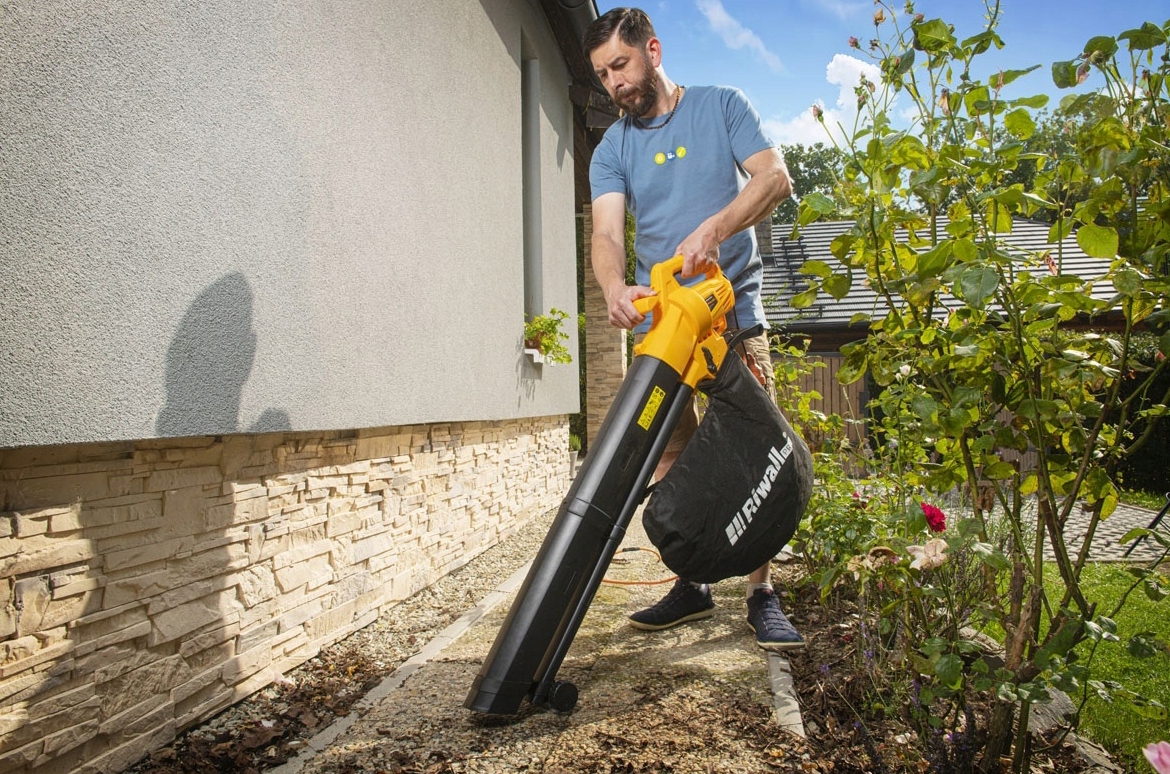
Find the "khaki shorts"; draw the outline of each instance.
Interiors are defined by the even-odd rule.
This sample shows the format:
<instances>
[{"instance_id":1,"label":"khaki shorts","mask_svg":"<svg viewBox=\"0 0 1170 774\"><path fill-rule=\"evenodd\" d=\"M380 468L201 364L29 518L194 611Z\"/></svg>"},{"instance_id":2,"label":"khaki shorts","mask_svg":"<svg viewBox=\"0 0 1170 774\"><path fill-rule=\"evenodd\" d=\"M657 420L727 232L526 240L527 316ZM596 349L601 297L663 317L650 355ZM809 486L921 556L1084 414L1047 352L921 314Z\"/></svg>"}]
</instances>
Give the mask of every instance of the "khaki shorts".
<instances>
[{"instance_id":1,"label":"khaki shorts","mask_svg":"<svg viewBox=\"0 0 1170 774\"><path fill-rule=\"evenodd\" d=\"M768 395L775 399L775 387L767 332L760 335L746 339L737 346L735 351L741 357L750 355L749 364L753 361L760 366L758 370L762 375L765 389ZM665 450L665 454L680 454L696 430L701 419L701 411L699 402L693 395L688 410L684 410ZM641 343L645 333L635 335L635 344ZM735 333L735 330L728 330L728 334Z\"/></svg>"}]
</instances>

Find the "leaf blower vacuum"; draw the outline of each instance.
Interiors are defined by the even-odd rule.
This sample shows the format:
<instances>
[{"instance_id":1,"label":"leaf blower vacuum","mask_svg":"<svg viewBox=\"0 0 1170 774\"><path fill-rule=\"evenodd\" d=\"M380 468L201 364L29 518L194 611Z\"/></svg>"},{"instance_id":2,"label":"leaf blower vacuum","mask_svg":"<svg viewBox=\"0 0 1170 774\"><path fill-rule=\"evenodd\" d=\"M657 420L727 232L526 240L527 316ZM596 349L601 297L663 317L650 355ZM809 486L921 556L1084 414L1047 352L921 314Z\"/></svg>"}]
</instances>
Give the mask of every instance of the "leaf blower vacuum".
<instances>
[{"instance_id":1,"label":"leaf blower vacuum","mask_svg":"<svg viewBox=\"0 0 1170 774\"><path fill-rule=\"evenodd\" d=\"M577 704L577 688L555 677L634 513L648 493L648 483L679 420L697 386L708 396L708 406L698 430L655 490L643 516L644 525L667 567L688 580L707 583L752 572L777 553L792 536L810 498L813 478L811 453L739 356L725 357L737 339L761 332L759 326L725 340L725 315L735 307L732 286L716 266L690 287L678 283L681 255L652 267L651 286L658 294L634 302L640 313L652 314L650 331L636 348L634 360L465 701L467 709L490 714L515 714L524 699L567 713Z\"/></svg>"},{"instance_id":2,"label":"leaf blower vacuum","mask_svg":"<svg viewBox=\"0 0 1170 774\"><path fill-rule=\"evenodd\" d=\"M734 293L717 266L691 287L680 284L675 276L682 268L682 256L677 256L652 268L650 285L658 294L634 301L642 314L652 314L651 329L635 350L633 362L598 433L595 438L463 705L468 709L489 714L517 714L523 699L567 713L575 706L578 692L573 684L555 679L557 672L639 504L645 498L647 485L681 414L701 379L714 377L727 351L724 316L734 307Z\"/></svg>"}]
</instances>

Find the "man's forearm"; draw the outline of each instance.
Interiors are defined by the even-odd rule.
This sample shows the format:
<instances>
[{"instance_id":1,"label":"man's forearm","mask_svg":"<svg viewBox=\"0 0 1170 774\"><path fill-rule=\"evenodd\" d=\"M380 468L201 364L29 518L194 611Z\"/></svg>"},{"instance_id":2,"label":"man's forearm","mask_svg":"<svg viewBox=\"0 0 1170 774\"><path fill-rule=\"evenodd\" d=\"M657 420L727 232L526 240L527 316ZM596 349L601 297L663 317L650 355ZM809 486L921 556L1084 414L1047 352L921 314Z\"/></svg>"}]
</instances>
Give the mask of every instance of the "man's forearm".
<instances>
[{"instance_id":1,"label":"man's forearm","mask_svg":"<svg viewBox=\"0 0 1170 774\"><path fill-rule=\"evenodd\" d=\"M614 293L624 288L626 283L626 265L624 245L619 245L614 242L613 238L594 234L591 253L591 260L593 271L607 301L611 299Z\"/></svg>"},{"instance_id":2,"label":"man's forearm","mask_svg":"<svg viewBox=\"0 0 1170 774\"><path fill-rule=\"evenodd\" d=\"M782 164L763 170L752 176L745 187L728 206L711 217L711 223L720 244L731 236L764 220L783 201L791 195L791 184L786 167Z\"/></svg>"}]
</instances>

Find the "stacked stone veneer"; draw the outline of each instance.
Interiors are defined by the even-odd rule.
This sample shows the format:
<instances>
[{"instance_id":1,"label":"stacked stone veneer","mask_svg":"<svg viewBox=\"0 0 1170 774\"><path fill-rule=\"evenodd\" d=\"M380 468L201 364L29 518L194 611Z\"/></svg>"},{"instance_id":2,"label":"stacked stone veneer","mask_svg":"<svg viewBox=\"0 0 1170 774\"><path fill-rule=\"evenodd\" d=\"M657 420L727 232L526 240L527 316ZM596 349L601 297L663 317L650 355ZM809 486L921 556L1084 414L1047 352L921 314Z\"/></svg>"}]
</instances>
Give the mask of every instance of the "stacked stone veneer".
<instances>
[{"instance_id":1,"label":"stacked stone veneer","mask_svg":"<svg viewBox=\"0 0 1170 774\"><path fill-rule=\"evenodd\" d=\"M270 683L274 677L314 656L319 649L370 623L399 601L462 565L532 516L558 506L570 482L565 416L524 420L365 430L346 434L273 434L0 450L0 772L120 771L173 736Z\"/></svg>"},{"instance_id":2,"label":"stacked stone veneer","mask_svg":"<svg viewBox=\"0 0 1170 774\"><path fill-rule=\"evenodd\" d=\"M626 349L627 332L610 324L607 304L602 290L590 265L586 266L584 285L584 309L586 316L586 414L588 439L596 437L627 374ZM592 216L590 204L583 207L583 232L585 245L592 245Z\"/></svg>"}]
</instances>

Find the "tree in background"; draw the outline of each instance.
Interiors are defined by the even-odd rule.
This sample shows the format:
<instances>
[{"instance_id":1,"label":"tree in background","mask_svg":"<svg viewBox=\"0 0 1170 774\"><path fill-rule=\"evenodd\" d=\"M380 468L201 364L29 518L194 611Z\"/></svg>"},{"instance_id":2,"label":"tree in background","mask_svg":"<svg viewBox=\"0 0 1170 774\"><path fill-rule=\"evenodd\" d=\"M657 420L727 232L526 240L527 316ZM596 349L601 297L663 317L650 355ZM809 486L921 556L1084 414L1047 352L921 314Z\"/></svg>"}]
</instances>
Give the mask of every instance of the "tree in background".
<instances>
[{"instance_id":1,"label":"tree in background","mask_svg":"<svg viewBox=\"0 0 1170 774\"><path fill-rule=\"evenodd\" d=\"M838 148L818 142L811 146L798 144L782 145L781 149L793 183L793 196L783 202L772 214L772 223L792 224L796 222L799 203L802 197L812 193L830 194L840 178L844 166L845 156Z\"/></svg>"}]
</instances>

